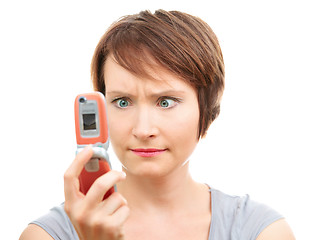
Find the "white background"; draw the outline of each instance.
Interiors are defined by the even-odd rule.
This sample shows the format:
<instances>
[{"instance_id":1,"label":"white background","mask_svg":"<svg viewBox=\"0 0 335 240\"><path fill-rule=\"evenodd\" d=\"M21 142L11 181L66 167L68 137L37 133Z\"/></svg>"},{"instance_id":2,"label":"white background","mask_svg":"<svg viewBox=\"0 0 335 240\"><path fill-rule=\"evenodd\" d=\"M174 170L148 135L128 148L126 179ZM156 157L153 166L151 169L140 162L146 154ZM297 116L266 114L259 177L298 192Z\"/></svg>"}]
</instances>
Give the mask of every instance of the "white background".
<instances>
[{"instance_id":1,"label":"white background","mask_svg":"<svg viewBox=\"0 0 335 240\"><path fill-rule=\"evenodd\" d=\"M0 32L1 125L0 224L2 239L17 239L28 223L63 201L63 174L73 158L76 149L73 118L73 101L77 93L91 91L90 74L90 61L96 44L109 25L123 15L136 13L146 9L181 10L198 16L208 22L220 39L226 67L226 85L220 117L211 127L207 137L200 144L191 158L191 170L194 178L230 194L250 194L251 198L269 205L285 215L298 239L335 239L334 227L335 201L334 185L335 135L335 73L334 9L330 1L267 0L201 1L132 1L20 1L0 2ZM112 164L119 168L117 160L112 156Z\"/></svg>"}]
</instances>

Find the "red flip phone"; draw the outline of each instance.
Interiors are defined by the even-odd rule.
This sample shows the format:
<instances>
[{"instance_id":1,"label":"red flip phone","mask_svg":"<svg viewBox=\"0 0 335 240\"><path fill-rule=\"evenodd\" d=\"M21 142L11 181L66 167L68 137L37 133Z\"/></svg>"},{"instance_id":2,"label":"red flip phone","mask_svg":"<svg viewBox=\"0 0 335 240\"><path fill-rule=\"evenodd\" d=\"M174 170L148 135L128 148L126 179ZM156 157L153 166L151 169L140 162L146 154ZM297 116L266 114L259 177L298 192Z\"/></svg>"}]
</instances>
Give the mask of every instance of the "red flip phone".
<instances>
[{"instance_id":1,"label":"red flip phone","mask_svg":"<svg viewBox=\"0 0 335 240\"><path fill-rule=\"evenodd\" d=\"M79 177L80 187L80 191L85 194L86 194L91 186L97 178L111 170L111 165L109 161L109 156L107 150L109 146L108 124L107 119L105 97L99 92L80 94L75 98L75 123L77 146L77 153L81 151L86 145L91 145L94 153L92 157L87 164L86 164ZM105 193L104 199L110 196L115 190L115 186Z\"/></svg>"}]
</instances>

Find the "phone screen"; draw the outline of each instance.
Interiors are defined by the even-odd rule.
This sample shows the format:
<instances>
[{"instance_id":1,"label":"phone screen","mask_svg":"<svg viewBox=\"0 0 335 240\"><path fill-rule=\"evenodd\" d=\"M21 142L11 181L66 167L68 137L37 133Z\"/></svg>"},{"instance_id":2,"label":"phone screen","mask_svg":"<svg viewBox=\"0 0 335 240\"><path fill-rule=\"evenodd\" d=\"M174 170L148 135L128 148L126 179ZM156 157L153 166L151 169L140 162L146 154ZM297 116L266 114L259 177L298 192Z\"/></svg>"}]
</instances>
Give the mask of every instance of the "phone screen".
<instances>
[{"instance_id":1,"label":"phone screen","mask_svg":"<svg viewBox=\"0 0 335 240\"><path fill-rule=\"evenodd\" d=\"M83 114L83 126L84 130L96 130L96 115L94 114Z\"/></svg>"}]
</instances>

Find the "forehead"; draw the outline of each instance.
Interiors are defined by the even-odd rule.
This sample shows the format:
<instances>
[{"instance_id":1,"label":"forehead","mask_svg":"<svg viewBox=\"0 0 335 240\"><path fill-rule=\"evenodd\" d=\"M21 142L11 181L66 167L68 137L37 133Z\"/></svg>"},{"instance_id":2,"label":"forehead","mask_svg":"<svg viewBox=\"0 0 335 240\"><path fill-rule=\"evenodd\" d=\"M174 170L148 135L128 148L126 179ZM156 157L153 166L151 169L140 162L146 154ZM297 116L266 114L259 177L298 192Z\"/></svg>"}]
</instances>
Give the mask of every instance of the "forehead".
<instances>
[{"instance_id":1,"label":"forehead","mask_svg":"<svg viewBox=\"0 0 335 240\"><path fill-rule=\"evenodd\" d=\"M104 67L104 77L106 89L106 93L118 89L127 90L131 90L134 88L138 88L139 86L154 90L156 89L159 90L182 90L195 91L195 89L187 82L183 79L179 77L160 66L156 64L149 64L142 66L144 69L146 74L137 74L126 69L116 62L116 60L112 57L107 57Z\"/></svg>"}]
</instances>

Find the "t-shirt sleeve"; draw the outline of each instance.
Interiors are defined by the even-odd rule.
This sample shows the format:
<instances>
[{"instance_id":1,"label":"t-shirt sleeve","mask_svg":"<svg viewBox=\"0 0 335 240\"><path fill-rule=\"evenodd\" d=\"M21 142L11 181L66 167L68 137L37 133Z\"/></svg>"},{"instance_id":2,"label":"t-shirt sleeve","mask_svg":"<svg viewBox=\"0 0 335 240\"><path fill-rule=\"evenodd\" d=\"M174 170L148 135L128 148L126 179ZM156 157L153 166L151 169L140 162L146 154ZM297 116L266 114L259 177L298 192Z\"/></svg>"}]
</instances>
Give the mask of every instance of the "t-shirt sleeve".
<instances>
[{"instance_id":1,"label":"t-shirt sleeve","mask_svg":"<svg viewBox=\"0 0 335 240\"><path fill-rule=\"evenodd\" d=\"M255 201L250 200L248 195L244 197L240 201L238 212L239 210L237 222L239 226L240 231L239 236L240 234L240 239L251 240L255 240L262 231L268 226L274 222L278 220L283 218L283 216L271 208L264 204L259 203Z\"/></svg>"},{"instance_id":2,"label":"t-shirt sleeve","mask_svg":"<svg viewBox=\"0 0 335 240\"><path fill-rule=\"evenodd\" d=\"M34 224L39 226L45 230L50 236L56 240L77 240L79 239L77 234L70 220L64 210L64 209L63 205L61 205L51 209L47 214L30 223L30 224Z\"/></svg>"}]
</instances>

